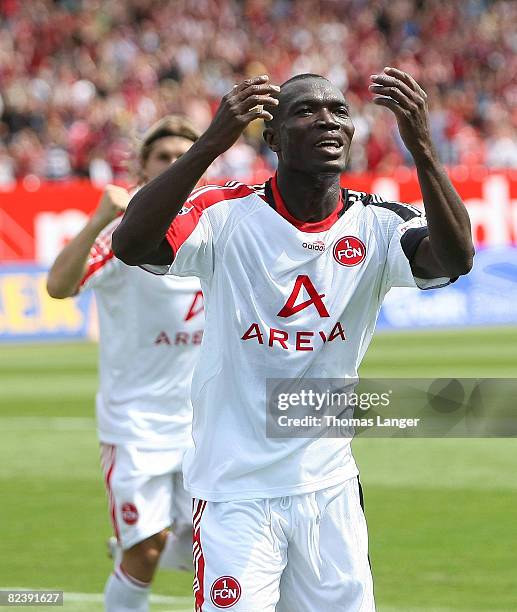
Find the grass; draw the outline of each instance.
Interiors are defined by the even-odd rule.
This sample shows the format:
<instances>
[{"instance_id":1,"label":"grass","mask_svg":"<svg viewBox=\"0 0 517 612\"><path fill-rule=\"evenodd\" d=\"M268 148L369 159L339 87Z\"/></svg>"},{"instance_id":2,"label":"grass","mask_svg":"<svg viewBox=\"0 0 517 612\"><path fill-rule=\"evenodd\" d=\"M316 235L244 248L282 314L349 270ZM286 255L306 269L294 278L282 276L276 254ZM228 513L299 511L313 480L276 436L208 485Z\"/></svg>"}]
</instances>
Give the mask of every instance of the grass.
<instances>
[{"instance_id":1,"label":"grass","mask_svg":"<svg viewBox=\"0 0 517 612\"><path fill-rule=\"evenodd\" d=\"M353 449L361 469L370 534L371 554L379 611L509 610L517 609L515 586L515 521L512 515L517 505L517 449L513 439L372 439L356 439ZM96 386L96 346L88 344L0 346L0 429L1 543L0 586L60 588L65 591L65 610L96 612L103 609L100 594L111 568L103 542L111 534L98 461L98 451L93 418L93 398ZM496 328L490 329L378 334L360 372L363 376L382 377L470 376L475 377L517 377L517 328ZM191 610L191 577L187 574L159 572L153 592L162 598L152 604L152 611Z\"/></svg>"}]
</instances>

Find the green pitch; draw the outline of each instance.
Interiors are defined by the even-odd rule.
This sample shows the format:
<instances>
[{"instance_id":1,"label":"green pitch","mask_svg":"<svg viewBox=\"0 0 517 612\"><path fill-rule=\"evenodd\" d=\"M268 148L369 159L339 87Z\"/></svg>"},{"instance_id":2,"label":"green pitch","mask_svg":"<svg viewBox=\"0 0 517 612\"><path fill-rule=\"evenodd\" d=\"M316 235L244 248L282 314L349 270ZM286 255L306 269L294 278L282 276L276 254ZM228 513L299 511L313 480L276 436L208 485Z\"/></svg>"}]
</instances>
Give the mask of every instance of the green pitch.
<instances>
[{"instance_id":1,"label":"green pitch","mask_svg":"<svg viewBox=\"0 0 517 612\"><path fill-rule=\"evenodd\" d=\"M468 610L517 610L515 582L515 509L517 505L517 449L514 439L433 440L402 440L362 439L353 444L362 473L378 607L381 612ZM88 344L0 346L0 587L53 588L65 591L65 610L95 612L103 610L101 592L112 565L105 552L105 540L110 534L93 419L93 398L96 385L96 347ZM361 369L363 376L425 377L432 376L485 377L517 377L517 328L503 328L472 331L378 334ZM153 611L191 610L191 575L161 571L155 585Z\"/></svg>"}]
</instances>

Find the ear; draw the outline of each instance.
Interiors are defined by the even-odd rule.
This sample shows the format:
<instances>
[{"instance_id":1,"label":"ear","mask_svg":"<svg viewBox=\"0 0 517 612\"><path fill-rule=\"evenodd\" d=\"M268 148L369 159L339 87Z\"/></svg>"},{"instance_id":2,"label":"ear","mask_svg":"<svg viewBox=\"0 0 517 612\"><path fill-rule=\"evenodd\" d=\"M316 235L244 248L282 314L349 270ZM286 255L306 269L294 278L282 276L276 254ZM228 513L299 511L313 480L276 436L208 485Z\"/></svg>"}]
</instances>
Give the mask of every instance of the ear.
<instances>
[{"instance_id":1,"label":"ear","mask_svg":"<svg viewBox=\"0 0 517 612\"><path fill-rule=\"evenodd\" d=\"M274 152L278 153L280 150L280 145L278 136L277 132L274 128L270 127L266 127L263 132L263 138L266 143L270 149Z\"/></svg>"}]
</instances>

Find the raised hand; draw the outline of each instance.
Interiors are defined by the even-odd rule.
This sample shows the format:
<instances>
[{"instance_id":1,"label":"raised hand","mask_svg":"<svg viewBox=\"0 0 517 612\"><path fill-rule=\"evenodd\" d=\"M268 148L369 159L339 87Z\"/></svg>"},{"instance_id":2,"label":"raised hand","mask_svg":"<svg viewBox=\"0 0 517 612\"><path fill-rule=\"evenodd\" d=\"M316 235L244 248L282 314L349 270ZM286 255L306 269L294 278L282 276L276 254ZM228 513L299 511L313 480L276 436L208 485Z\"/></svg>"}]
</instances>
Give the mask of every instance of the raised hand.
<instances>
[{"instance_id":1,"label":"raised hand","mask_svg":"<svg viewBox=\"0 0 517 612\"><path fill-rule=\"evenodd\" d=\"M270 84L268 75L263 75L248 79L237 85L223 97L219 107L209 127L200 139L219 155L228 149L234 144L248 124L256 119L272 120L272 115L264 107L274 107L278 105L278 100L275 96L280 90L279 86Z\"/></svg>"},{"instance_id":2,"label":"raised hand","mask_svg":"<svg viewBox=\"0 0 517 612\"><path fill-rule=\"evenodd\" d=\"M370 91L375 94L374 103L392 110L395 115L402 140L414 158L432 154L433 147L429 128L427 94L411 75L392 67L386 67L382 74L370 76L372 83L369 87Z\"/></svg>"},{"instance_id":3,"label":"raised hand","mask_svg":"<svg viewBox=\"0 0 517 612\"><path fill-rule=\"evenodd\" d=\"M141 188L133 197L127 211L118 228L114 231L112 243L115 255L129 265L139 265L143 263L170 264L172 260L172 251L165 237L170 226L188 197L211 163L234 144L248 124L255 119L272 120L272 115L264 107L272 108L278 106L279 87L270 83L267 74L249 79L235 86L232 91L225 95L209 127L185 154L178 159L164 172Z\"/></svg>"},{"instance_id":4,"label":"raised hand","mask_svg":"<svg viewBox=\"0 0 517 612\"><path fill-rule=\"evenodd\" d=\"M92 218L102 226L106 226L117 217L120 213L125 211L130 200L130 196L126 189L115 185L107 185L95 212Z\"/></svg>"}]
</instances>

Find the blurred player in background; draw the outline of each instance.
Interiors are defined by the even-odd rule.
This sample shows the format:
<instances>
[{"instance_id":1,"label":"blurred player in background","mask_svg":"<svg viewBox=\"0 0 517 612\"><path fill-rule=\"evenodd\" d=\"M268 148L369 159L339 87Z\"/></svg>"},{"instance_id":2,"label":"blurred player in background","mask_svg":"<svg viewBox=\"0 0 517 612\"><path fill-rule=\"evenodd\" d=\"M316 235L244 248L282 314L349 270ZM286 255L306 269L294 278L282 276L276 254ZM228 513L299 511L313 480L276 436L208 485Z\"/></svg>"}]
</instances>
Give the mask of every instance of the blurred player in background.
<instances>
[{"instance_id":1,"label":"blurred player in background","mask_svg":"<svg viewBox=\"0 0 517 612\"><path fill-rule=\"evenodd\" d=\"M194 498L194 545L196 610L206 612L226 608L241 612L320 612L324 610L370 612L375 609L364 518L356 467L347 438L299 437L287 429L284 438L267 438L267 379L348 378L354 380L372 336L382 300L392 286L418 286L422 289L443 286L471 269L473 249L468 215L436 155L429 131L427 95L411 76L391 67L370 79L375 103L390 109L396 117L400 136L414 159L428 221L417 209L373 195L340 188L340 178L348 159L354 128L344 94L323 76L305 74L294 77L278 88L265 76L244 81L225 96L210 126L183 158L136 194L113 238L114 252L128 263L175 274L200 276L206 300L206 327L201 360L193 375L194 447L187 451L184 482ZM248 123L259 117L267 121L264 138L278 158L278 172L261 187L229 182L225 187L205 187L190 193L212 161L234 144Z\"/></svg>"},{"instance_id":2,"label":"blurred player in background","mask_svg":"<svg viewBox=\"0 0 517 612\"><path fill-rule=\"evenodd\" d=\"M90 288L94 290L99 314L100 336L100 385L96 400L96 408L102 463L115 535L122 549L121 560L116 558L114 573L109 577L105 591L106 611L111 612L148 611L149 588L159 560L162 567L191 569L191 497L184 489L181 469L184 452L191 442L192 407L190 400L191 377L202 338L204 320L203 305L199 282L196 278L153 276L138 268L128 266L114 256L111 246L111 237L130 199L130 194L121 187L110 185L106 189L96 210L84 228L59 254L48 275L47 290L53 298L66 298ZM156 123L144 137L139 156L140 185L156 177L191 147L200 134L188 119L178 116L169 116Z\"/></svg>"}]
</instances>

